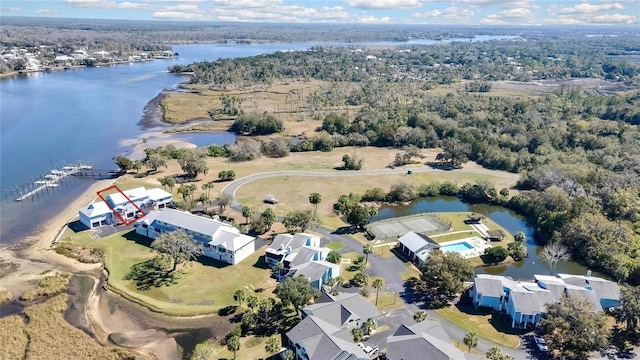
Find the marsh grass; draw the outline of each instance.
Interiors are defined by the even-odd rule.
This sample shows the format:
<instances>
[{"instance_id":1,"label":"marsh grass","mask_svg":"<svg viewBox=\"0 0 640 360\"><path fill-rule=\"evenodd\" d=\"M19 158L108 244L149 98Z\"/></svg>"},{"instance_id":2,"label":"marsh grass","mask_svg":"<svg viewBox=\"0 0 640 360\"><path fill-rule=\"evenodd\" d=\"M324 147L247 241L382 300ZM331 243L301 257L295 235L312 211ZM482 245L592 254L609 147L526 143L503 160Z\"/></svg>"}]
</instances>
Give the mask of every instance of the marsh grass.
<instances>
[{"instance_id":1,"label":"marsh grass","mask_svg":"<svg viewBox=\"0 0 640 360\"><path fill-rule=\"evenodd\" d=\"M0 291L0 305L3 305L10 302L12 300L13 296L13 295L10 290L3 289L1 290Z\"/></svg>"},{"instance_id":2,"label":"marsh grass","mask_svg":"<svg viewBox=\"0 0 640 360\"><path fill-rule=\"evenodd\" d=\"M67 273L59 273L54 275L48 276L42 279L35 288L32 288L26 291L22 294L21 299L25 301L32 301L41 297L53 296L62 292L65 291L68 285L71 278L71 274Z\"/></svg>"}]
</instances>

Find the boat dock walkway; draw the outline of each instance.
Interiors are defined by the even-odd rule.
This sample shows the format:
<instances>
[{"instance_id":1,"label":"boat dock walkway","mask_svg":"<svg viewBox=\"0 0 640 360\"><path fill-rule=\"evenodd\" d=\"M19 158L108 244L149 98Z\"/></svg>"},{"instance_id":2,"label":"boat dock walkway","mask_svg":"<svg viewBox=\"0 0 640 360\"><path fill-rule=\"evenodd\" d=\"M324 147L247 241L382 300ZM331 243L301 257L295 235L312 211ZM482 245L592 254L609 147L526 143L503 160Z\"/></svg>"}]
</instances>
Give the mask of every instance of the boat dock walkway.
<instances>
[{"instance_id":1,"label":"boat dock walkway","mask_svg":"<svg viewBox=\"0 0 640 360\"><path fill-rule=\"evenodd\" d=\"M15 201L23 201L40 192L51 187L55 187L59 186L60 182L67 177L83 171L88 172L92 170L92 166L86 165L78 165L74 166L65 166L60 169L56 169L52 170L41 179L33 182L37 186L31 190L25 193L20 192L20 196Z\"/></svg>"}]
</instances>

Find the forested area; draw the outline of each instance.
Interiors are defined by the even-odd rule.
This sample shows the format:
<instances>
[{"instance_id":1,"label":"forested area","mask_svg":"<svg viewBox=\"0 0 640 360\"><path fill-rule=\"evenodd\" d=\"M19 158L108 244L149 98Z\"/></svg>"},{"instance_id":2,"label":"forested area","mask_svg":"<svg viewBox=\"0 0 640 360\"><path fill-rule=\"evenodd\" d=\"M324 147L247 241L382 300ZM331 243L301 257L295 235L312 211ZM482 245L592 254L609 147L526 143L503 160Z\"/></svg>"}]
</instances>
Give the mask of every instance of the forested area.
<instances>
[{"instance_id":1,"label":"forested area","mask_svg":"<svg viewBox=\"0 0 640 360\"><path fill-rule=\"evenodd\" d=\"M639 50L636 41L622 36L614 38L571 38L470 42L423 47L415 45L391 49L370 49L315 47L306 52L285 52L242 59L203 62L173 67L172 71L193 73L192 82L217 90L264 88L273 84L300 81L321 80L325 86L292 96L304 97L307 112L318 120L318 132L292 146L292 151L322 150L329 151L338 146L363 145L403 148L407 146L443 148L441 159L454 166L469 159L489 168L522 173L518 194L506 199L502 195L488 196L485 201L497 201L526 215L538 229L537 236L539 242L558 241L570 248L576 260L607 272L617 279L638 283L640 279L640 93L640 67L615 55ZM513 96L507 92L491 92L494 81L557 81L576 77L600 79L608 87L595 86L587 88L563 87L545 95ZM438 92L428 90L464 81L464 86Z\"/></svg>"}]
</instances>

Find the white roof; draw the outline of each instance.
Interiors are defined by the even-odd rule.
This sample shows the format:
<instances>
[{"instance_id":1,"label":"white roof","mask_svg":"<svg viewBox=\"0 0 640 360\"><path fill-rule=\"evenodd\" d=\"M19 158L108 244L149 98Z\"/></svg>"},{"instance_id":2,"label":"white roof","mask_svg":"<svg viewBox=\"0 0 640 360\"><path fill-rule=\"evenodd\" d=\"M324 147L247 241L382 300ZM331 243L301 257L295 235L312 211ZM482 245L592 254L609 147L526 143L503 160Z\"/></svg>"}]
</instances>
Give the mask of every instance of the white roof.
<instances>
[{"instance_id":1,"label":"white roof","mask_svg":"<svg viewBox=\"0 0 640 360\"><path fill-rule=\"evenodd\" d=\"M99 201L100 202L95 202L88 205L80 209L79 212L90 218L93 217L109 214L111 210L105 202Z\"/></svg>"},{"instance_id":2,"label":"white roof","mask_svg":"<svg viewBox=\"0 0 640 360\"><path fill-rule=\"evenodd\" d=\"M255 238L244 234L240 234L238 229L233 227L229 228L220 228L218 232L213 236L213 240L209 244L213 245L222 246L230 251L235 251L240 249L255 240Z\"/></svg>"},{"instance_id":3,"label":"white roof","mask_svg":"<svg viewBox=\"0 0 640 360\"><path fill-rule=\"evenodd\" d=\"M135 201L139 199L147 197L147 190L143 187L140 187L132 189L123 191L123 192L131 201ZM118 205L127 204L130 202L119 192L108 195L107 197L114 205L114 207Z\"/></svg>"},{"instance_id":4,"label":"white roof","mask_svg":"<svg viewBox=\"0 0 640 360\"><path fill-rule=\"evenodd\" d=\"M163 199L170 197L172 197L172 194L167 192L162 189L158 188L153 188L146 191L147 195L150 199L155 201Z\"/></svg>"},{"instance_id":5,"label":"white roof","mask_svg":"<svg viewBox=\"0 0 640 360\"><path fill-rule=\"evenodd\" d=\"M169 224L203 234L212 236L221 228L233 228L232 225L215 220L192 214L191 213L167 208L159 212L155 219L156 221L160 221Z\"/></svg>"}]
</instances>

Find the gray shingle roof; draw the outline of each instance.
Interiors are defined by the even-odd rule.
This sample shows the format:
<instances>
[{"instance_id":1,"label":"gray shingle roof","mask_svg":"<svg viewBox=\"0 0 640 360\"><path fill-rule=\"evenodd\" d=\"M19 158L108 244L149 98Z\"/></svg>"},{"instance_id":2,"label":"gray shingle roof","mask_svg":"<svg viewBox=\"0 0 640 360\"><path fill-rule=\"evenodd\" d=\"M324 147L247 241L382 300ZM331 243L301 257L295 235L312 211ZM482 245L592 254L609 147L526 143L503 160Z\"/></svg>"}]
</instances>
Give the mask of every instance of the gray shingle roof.
<instances>
[{"instance_id":1,"label":"gray shingle roof","mask_svg":"<svg viewBox=\"0 0 640 360\"><path fill-rule=\"evenodd\" d=\"M515 311L524 314L536 314L540 313L544 311L545 307L538 302L538 297L535 292L523 291L512 291L510 295L510 300L513 304Z\"/></svg>"},{"instance_id":2,"label":"gray shingle roof","mask_svg":"<svg viewBox=\"0 0 640 360\"><path fill-rule=\"evenodd\" d=\"M404 324L391 336L387 340L387 358L390 360L421 360L425 359L434 360L462 360L466 359L465 354L450 343L448 336L440 324L432 321L423 321L410 327Z\"/></svg>"},{"instance_id":3,"label":"gray shingle roof","mask_svg":"<svg viewBox=\"0 0 640 360\"><path fill-rule=\"evenodd\" d=\"M351 341L345 339L345 330L332 325L325 321L314 316L307 316L286 334L290 341L295 344L299 343L305 348L310 360L358 359L368 359L369 357L356 345Z\"/></svg>"},{"instance_id":4,"label":"gray shingle roof","mask_svg":"<svg viewBox=\"0 0 640 360\"><path fill-rule=\"evenodd\" d=\"M343 326L342 320L344 316L337 316L337 314L343 314L345 310L352 314L355 318L365 320L377 317L379 313L375 305L358 294L350 294L346 293L334 297L330 296L321 298L326 302L321 302L306 306L303 310L306 314L313 315L331 323L333 325L338 327Z\"/></svg>"}]
</instances>

